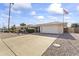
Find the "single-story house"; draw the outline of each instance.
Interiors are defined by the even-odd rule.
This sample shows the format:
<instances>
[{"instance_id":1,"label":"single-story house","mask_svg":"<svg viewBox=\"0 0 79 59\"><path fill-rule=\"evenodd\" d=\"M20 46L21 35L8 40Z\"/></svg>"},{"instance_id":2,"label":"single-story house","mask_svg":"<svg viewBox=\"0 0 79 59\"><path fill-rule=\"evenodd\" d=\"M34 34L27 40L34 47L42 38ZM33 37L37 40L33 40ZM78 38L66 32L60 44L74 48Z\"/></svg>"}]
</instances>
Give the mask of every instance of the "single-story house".
<instances>
[{"instance_id":1,"label":"single-story house","mask_svg":"<svg viewBox=\"0 0 79 59\"><path fill-rule=\"evenodd\" d=\"M67 23L55 22L50 22L52 23L47 23L34 25L33 25L28 28L34 28L36 32L45 33L51 33L56 34L60 34L64 33L64 28L68 27L67 26Z\"/></svg>"}]
</instances>

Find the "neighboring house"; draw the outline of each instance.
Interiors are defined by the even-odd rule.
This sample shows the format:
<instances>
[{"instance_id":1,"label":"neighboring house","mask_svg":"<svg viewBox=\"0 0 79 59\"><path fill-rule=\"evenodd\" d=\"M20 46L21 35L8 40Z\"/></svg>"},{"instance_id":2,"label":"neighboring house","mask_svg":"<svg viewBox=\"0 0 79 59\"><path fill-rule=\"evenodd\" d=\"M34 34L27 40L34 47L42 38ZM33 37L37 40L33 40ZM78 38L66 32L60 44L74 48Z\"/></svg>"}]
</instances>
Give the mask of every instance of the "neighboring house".
<instances>
[{"instance_id":1,"label":"neighboring house","mask_svg":"<svg viewBox=\"0 0 79 59\"><path fill-rule=\"evenodd\" d=\"M79 33L79 24L78 23L74 23L70 25L72 26L70 27L68 27L68 32L75 33Z\"/></svg>"},{"instance_id":2,"label":"neighboring house","mask_svg":"<svg viewBox=\"0 0 79 59\"><path fill-rule=\"evenodd\" d=\"M68 30L68 32L73 33L79 33L79 27L73 28L75 27L69 27Z\"/></svg>"},{"instance_id":3,"label":"neighboring house","mask_svg":"<svg viewBox=\"0 0 79 59\"><path fill-rule=\"evenodd\" d=\"M23 30L27 27L23 26L17 26L16 28L16 32L18 32L19 30Z\"/></svg>"},{"instance_id":4,"label":"neighboring house","mask_svg":"<svg viewBox=\"0 0 79 59\"><path fill-rule=\"evenodd\" d=\"M38 30L40 30L38 25L34 25L30 24L30 26L29 24L27 28L30 29L34 29L34 32L41 32Z\"/></svg>"},{"instance_id":5,"label":"neighboring house","mask_svg":"<svg viewBox=\"0 0 79 59\"><path fill-rule=\"evenodd\" d=\"M50 23L38 24L34 26L31 27L34 28L35 28L37 32L44 33L51 33L56 34L60 34L64 33L64 28L68 27L67 26L67 23L56 22L52 22Z\"/></svg>"},{"instance_id":6,"label":"neighboring house","mask_svg":"<svg viewBox=\"0 0 79 59\"><path fill-rule=\"evenodd\" d=\"M9 30L5 27L3 27L2 30L2 32L7 32Z\"/></svg>"}]
</instances>

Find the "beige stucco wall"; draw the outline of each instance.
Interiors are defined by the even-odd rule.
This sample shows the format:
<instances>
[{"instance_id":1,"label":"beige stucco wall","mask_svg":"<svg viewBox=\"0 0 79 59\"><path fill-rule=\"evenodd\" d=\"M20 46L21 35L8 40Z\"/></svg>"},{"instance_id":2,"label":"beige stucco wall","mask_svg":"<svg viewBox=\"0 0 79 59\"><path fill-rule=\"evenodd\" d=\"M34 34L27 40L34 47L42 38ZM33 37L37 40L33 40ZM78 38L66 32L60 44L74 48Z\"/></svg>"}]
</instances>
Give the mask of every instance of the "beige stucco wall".
<instances>
[{"instance_id":1,"label":"beige stucco wall","mask_svg":"<svg viewBox=\"0 0 79 59\"><path fill-rule=\"evenodd\" d=\"M63 32L63 25L61 24L54 24L50 25L44 25L40 26L40 33L51 33L58 34L62 34Z\"/></svg>"}]
</instances>

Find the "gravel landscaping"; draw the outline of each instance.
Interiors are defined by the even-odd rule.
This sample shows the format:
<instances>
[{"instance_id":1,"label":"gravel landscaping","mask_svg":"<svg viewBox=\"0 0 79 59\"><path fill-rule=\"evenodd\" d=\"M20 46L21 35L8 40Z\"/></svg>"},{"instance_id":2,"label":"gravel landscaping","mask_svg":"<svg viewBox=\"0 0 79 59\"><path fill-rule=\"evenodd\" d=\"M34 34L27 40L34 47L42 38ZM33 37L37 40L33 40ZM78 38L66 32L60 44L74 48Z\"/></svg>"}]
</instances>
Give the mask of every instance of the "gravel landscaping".
<instances>
[{"instance_id":1,"label":"gravel landscaping","mask_svg":"<svg viewBox=\"0 0 79 59\"><path fill-rule=\"evenodd\" d=\"M79 54L79 39L74 38L77 36L74 37L70 34L69 33L65 33L65 34L60 35L57 40L54 41L54 43L52 43L50 47L43 53L43 56L78 56ZM52 45L56 43L62 45L59 47L54 47L56 46ZM74 33L73 35L75 35ZM78 34L78 36L79 36L79 35Z\"/></svg>"}]
</instances>

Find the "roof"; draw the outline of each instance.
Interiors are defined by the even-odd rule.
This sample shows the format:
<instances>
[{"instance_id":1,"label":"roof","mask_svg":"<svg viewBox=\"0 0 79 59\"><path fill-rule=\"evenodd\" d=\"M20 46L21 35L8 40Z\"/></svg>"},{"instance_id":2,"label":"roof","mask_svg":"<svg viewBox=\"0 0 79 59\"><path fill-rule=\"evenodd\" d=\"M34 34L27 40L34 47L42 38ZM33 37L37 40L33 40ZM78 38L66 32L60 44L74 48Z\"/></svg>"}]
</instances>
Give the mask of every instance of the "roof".
<instances>
[{"instance_id":1,"label":"roof","mask_svg":"<svg viewBox=\"0 0 79 59\"><path fill-rule=\"evenodd\" d=\"M47 25L56 25L57 23L57 25L61 24L64 25L62 24L67 25L67 23L59 22L49 22L51 23L48 23L38 24L32 26L36 26Z\"/></svg>"},{"instance_id":2,"label":"roof","mask_svg":"<svg viewBox=\"0 0 79 59\"><path fill-rule=\"evenodd\" d=\"M59 25L57 24L63 24L63 22L49 22L51 23L46 23L33 25L33 24L28 25L31 27L35 27L45 25L57 25L55 24ZM64 23L64 25L67 25L67 23Z\"/></svg>"}]
</instances>

